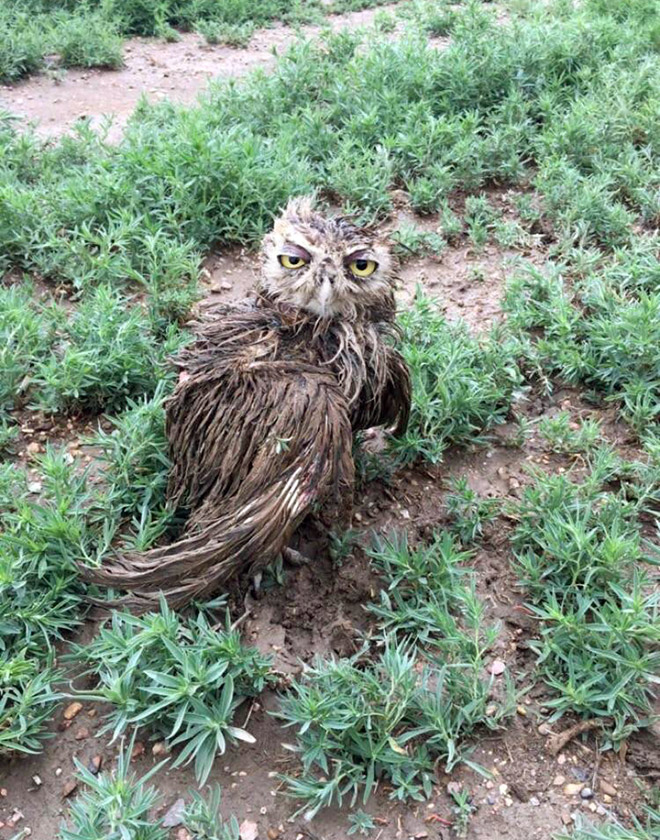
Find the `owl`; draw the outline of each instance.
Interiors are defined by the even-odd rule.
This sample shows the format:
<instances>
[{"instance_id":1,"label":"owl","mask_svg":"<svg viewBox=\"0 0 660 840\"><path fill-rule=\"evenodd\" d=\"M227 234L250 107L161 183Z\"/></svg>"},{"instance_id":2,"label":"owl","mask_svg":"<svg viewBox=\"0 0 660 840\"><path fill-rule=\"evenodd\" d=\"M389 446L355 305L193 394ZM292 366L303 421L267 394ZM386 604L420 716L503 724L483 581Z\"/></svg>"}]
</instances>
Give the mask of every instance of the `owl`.
<instances>
[{"instance_id":1,"label":"owl","mask_svg":"<svg viewBox=\"0 0 660 840\"><path fill-rule=\"evenodd\" d=\"M395 303L396 263L385 239L341 216L328 217L316 211L311 198L292 199L262 243L260 276L253 297L236 305L209 308L195 328L195 339L178 355L179 383L166 404L166 427L171 465L168 492L169 503L188 512L183 538L143 553L118 554L99 569L84 571L91 582L133 593L123 602L140 609L154 606L162 592L174 608L211 595L240 572L254 575L279 556L293 556L288 543L303 519L322 505L334 503L339 519L350 517L354 481L353 432L382 425L395 435L405 431L410 409L410 381L407 367L396 347Z\"/></svg>"}]
</instances>

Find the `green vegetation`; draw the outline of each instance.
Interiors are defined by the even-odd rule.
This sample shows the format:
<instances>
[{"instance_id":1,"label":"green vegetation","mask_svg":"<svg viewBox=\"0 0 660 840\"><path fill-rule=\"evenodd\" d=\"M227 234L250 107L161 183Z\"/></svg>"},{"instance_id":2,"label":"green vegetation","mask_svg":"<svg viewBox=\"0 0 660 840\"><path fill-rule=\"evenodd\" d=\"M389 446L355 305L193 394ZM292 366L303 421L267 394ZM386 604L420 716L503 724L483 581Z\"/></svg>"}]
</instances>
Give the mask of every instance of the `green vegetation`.
<instances>
[{"instance_id":1,"label":"green vegetation","mask_svg":"<svg viewBox=\"0 0 660 840\"><path fill-rule=\"evenodd\" d=\"M161 818L155 821L152 813L161 798L157 790L148 783L168 760L155 765L145 775L138 777L130 768L131 753L134 745L134 739L121 748L115 769L96 775L76 759L77 781L85 786L84 791L73 803L57 836L57 840L139 840L166 840L171 834ZM184 809L181 823L196 840L239 840L239 826L234 815L225 823L219 812L221 797L220 788L215 788L207 801L195 792L191 801Z\"/></svg>"},{"instance_id":2,"label":"green vegetation","mask_svg":"<svg viewBox=\"0 0 660 840\"><path fill-rule=\"evenodd\" d=\"M553 835L554 840L656 840L660 832L660 811L652 808L646 808L646 819L641 821L633 817L633 827L627 827L617 822L597 825L590 822L579 814L576 827L572 834Z\"/></svg>"},{"instance_id":3,"label":"green vegetation","mask_svg":"<svg viewBox=\"0 0 660 840\"><path fill-rule=\"evenodd\" d=\"M483 606L475 594L473 575L461 566L470 554L458 551L448 533L438 537L428 546L409 547L404 533L376 542L369 553L385 584L378 603L370 606L381 630L377 646L364 649L350 659L315 661L282 699L278 716L297 731L296 744L290 747L302 757L303 776L288 779L289 794L304 803L300 808L309 818L331 804L366 802L378 780L386 780L391 788L390 799L424 799L431 794L435 767L440 760L448 771L461 760L470 763L468 739L480 725L495 730L512 710L512 686L503 701L493 702L490 681L485 675L485 658L499 631L486 623Z\"/></svg>"},{"instance_id":4,"label":"green vegetation","mask_svg":"<svg viewBox=\"0 0 660 840\"><path fill-rule=\"evenodd\" d=\"M418 294L410 309L401 313L400 320L403 331L403 354L410 368L413 388L413 405L408 429L401 439L392 442L391 449L398 463L410 463L420 457L436 463L449 445L484 440L481 432L505 420L515 391L523 383L514 355L503 347L496 333L484 339L474 338L463 323L450 324L440 315L430 299Z\"/></svg>"},{"instance_id":5,"label":"green vegetation","mask_svg":"<svg viewBox=\"0 0 660 840\"><path fill-rule=\"evenodd\" d=\"M646 475L615 493L605 488L614 478L635 478L636 465L620 464L610 450L594 453L591 473L582 484L575 483L566 475L537 475L535 483L525 491L515 514L519 521L512 538L520 580L531 598L531 610L540 623L541 639L529 643L536 654L539 673L552 690L552 697L544 704L553 710L552 720L571 710L588 717L601 717L613 739L619 741L635 729L646 724L651 713L652 692L660 666L658 612L660 599L650 584L644 565L653 562L643 541L638 516L649 505L648 491L657 496L658 466L653 477Z\"/></svg>"},{"instance_id":6,"label":"green vegetation","mask_svg":"<svg viewBox=\"0 0 660 840\"><path fill-rule=\"evenodd\" d=\"M128 613L114 612L111 620L88 645L74 646L71 657L87 667L87 672L96 676L99 686L93 691L79 696L112 704L104 730L112 732L113 740L126 732L129 727L145 727L174 746L183 746L172 766L194 762L195 773L200 786L205 783L212 768L216 755L224 753L227 741L234 743L238 740L254 743L254 738L249 733L233 724L234 712L245 698L258 693L264 688L269 672L269 662L252 649L242 645L238 632L231 630L228 615L224 632L213 627L205 613L200 611L195 618L184 620L168 608L163 600L159 612L137 617Z\"/></svg>"}]
</instances>

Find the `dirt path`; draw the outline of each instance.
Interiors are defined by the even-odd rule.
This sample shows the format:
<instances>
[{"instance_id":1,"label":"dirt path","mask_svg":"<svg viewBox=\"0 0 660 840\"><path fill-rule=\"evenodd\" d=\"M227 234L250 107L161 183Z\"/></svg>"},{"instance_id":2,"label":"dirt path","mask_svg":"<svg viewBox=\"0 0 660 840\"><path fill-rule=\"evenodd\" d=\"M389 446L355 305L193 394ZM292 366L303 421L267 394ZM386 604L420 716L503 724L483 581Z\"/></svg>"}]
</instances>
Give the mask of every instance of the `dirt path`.
<instances>
[{"instance_id":1,"label":"dirt path","mask_svg":"<svg viewBox=\"0 0 660 840\"><path fill-rule=\"evenodd\" d=\"M89 118L93 127L100 127L106 117L113 117L108 139L112 142L120 138L123 128L142 96L152 101L164 99L183 104L193 103L212 78L226 78L239 76L257 68L272 68L278 54L286 50L298 37L298 31L283 25L276 25L271 28L258 30L247 48L235 48L207 45L202 37L193 33L183 34L181 40L175 43L143 38L128 40L125 46L125 66L120 70L77 69L31 77L15 85L0 87L0 108L8 110L28 122L36 122L38 132L45 136L58 136L68 131L80 118ZM337 31L371 25L377 11L392 11L396 4L330 17L326 25ZM300 34L304 37L318 37L322 26L301 27Z\"/></svg>"}]
</instances>

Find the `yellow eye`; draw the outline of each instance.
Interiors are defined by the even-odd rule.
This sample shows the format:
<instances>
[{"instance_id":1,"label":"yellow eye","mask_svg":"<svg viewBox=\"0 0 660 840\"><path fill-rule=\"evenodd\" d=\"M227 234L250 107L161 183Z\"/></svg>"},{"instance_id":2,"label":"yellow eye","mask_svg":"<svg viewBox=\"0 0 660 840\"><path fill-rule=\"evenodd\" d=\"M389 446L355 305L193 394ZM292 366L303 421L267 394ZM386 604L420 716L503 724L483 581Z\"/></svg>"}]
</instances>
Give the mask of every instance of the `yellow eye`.
<instances>
[{"instance_id":1,"label":"yellow eye","mask_svg":"<svg viewBox=\"0 0 660 840\"><path fill-rule=\"evenodd\" d=\"M307 262L300 257L285 254L279 255L279 260L282 266L288 269L298 269L303 267Z\"/></svg>"},{"instance_id":2,"label":"yellow eye","mask_svg":"<svg viewBox=\"0 0 660 840\"><path fill-rule=\"evenodd\" d=\"M371 276L377 267L377 263L373 260L361 259L356 259L351 262L349 267L354 276L361 277Z\"/></svg>"}]
</instances>

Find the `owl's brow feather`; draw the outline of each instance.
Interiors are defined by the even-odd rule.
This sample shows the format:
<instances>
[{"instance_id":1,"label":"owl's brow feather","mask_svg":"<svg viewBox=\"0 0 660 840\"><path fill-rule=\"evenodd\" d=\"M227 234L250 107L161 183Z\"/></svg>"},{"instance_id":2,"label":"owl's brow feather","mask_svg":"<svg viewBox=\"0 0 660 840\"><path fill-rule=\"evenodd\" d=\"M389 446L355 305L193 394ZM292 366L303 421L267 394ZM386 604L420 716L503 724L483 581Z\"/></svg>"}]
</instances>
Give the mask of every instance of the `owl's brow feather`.
<instances>
[{"instance_id":1,"label":"owl's brow feather","mask_svg":"<svg viewBox=\"0 0 660 840\"><path fill-rule=\"evenodd\" d=\"M289 256L294 256L299 257L307 261L311 261L312 255L305 248L294 243L286 241L281 251Z\"/></svg>"}]
</instances>

